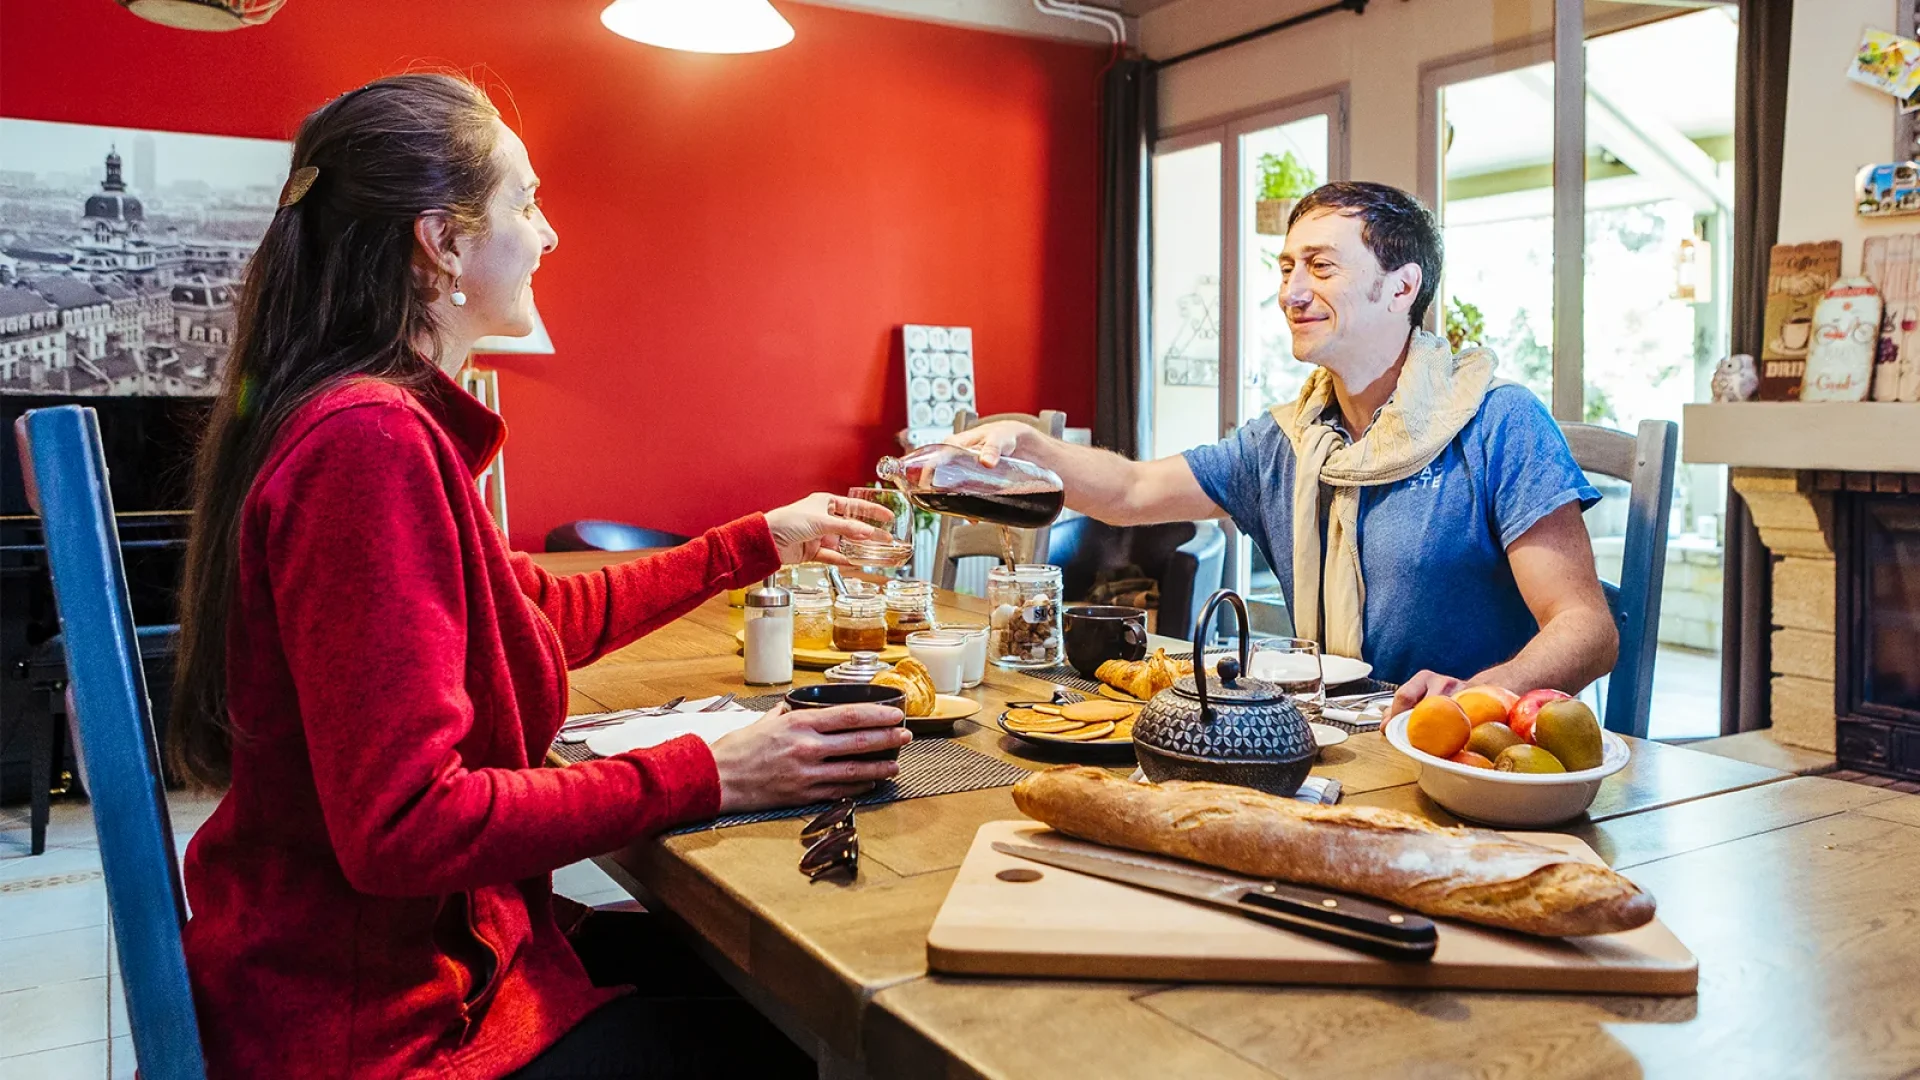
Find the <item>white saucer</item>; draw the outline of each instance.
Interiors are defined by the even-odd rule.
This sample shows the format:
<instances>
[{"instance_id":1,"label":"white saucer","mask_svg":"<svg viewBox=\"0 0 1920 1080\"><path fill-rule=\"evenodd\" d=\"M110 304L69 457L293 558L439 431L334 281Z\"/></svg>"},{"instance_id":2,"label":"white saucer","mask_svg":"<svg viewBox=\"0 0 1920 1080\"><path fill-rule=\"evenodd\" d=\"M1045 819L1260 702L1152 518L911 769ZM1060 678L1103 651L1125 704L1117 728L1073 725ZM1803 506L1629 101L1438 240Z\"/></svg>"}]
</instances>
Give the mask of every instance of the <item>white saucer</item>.
<instances>
[{"instance_id":1,"label":"white saucer","mask_svg":"<svg viewBox=\"0 0 1920 1080\"><path fill-rule=\"evenodd\" d=\"M1309 726L1314 736L1317 748L1321 750L1344 743L1349 737L1347 732L1330 725L1309 722Z\"/></svg>"}]
</instances>

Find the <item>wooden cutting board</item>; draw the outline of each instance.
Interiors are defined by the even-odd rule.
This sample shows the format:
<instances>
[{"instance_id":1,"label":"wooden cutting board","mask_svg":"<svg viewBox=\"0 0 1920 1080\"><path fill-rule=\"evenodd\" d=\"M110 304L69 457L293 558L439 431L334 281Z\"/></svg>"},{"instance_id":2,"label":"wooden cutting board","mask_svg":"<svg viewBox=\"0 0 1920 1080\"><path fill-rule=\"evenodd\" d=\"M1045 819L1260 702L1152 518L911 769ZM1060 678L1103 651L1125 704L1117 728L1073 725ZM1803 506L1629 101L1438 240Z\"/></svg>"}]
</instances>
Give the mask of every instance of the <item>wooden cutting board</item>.
<instances>
[{"instance_id":1,"label":"wooden cutting board","mask_svg":"<svg viewBox=\"0 0 1920 1080\"><path fill-rule=\"evenodd\" d=\"M1034 821L992 821L981 827L928 937L929 966L936 971L963 974L1431 988L1460 988L1680 995L1695 993L1699 966L1690 951L1658 920L1630 932L1589 938L1548 939L1440 920L1437 954L1426 964L1378 959L1178 898L1042 865L992 850L995 841L1074 849L1107 850L1063 836ZM1513 833L1515 837L1560 849L1597 864L1603 860L1574 836L1546 833ZM1038 871L1037 881L1007 881L996 876L1005 870Z\"/></svg>"}]
</instances>

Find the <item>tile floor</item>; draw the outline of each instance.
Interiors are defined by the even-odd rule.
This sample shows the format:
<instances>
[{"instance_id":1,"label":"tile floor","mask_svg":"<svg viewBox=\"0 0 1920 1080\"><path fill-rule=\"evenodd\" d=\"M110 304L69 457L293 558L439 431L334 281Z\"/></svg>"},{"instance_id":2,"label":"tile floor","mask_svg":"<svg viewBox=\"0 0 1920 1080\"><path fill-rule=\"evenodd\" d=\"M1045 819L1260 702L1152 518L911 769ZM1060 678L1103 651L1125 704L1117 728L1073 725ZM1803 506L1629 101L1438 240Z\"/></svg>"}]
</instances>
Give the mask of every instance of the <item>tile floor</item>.
<instances>
[{"instance_id":1,"label":"tile floor","mask_svg":"<svg viewBox=\"0 0 1920 1080\"><path fill-rule=\"evenodd\" d=\"M25 806L0 808L0 1080L118 1080L135 1076L135 1062L107 913L106 897L90 808L80 801L56 801L44 855L28 857L28 819ZM563 868L555 874L556 890L585 904L597 905L628 900L628 895L594 865L584 862ZM175 791L169 799L177 842L181 848L212 811L216 801Z\"/></svg>"}]
</instances>

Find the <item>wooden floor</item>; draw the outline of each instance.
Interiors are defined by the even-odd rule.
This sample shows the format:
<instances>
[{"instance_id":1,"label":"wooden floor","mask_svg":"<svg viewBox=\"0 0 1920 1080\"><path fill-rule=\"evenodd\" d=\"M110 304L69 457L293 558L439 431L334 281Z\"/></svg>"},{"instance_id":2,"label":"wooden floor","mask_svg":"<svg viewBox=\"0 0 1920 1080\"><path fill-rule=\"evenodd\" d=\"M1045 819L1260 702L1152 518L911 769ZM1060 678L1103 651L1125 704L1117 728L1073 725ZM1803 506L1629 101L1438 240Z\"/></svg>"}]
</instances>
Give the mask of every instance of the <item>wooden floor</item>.
<instances>
[{"instance_id":1,"label":"wooden floor","mask_svg":"<svg viewBox=\"0 0 1920 1080\"><path fill-rule=\"evenodd\" d=\"M1830 779L1851 782L1906 794L1920 794L1920 783L1897 780L1893 778L1852 770L1836 770L1824 775Z\"/></svg>"}]
</instances>

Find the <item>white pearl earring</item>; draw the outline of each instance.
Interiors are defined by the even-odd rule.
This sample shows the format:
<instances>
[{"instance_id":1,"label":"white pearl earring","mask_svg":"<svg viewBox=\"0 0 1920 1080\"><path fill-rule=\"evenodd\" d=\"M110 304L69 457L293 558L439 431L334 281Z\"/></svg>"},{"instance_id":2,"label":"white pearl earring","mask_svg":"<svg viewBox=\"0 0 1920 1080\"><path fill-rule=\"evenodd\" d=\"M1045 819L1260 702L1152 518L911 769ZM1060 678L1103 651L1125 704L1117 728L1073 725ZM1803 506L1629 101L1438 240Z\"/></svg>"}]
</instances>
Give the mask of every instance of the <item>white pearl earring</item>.
<instances>
[{"instance_id":1,"label":"white pearl earring","mask_svg":"<svg viewBox=\"0 0 1920 1080\"><path fill-rule=\"evenodd\" d=\"M460 278L457 274L453 282L453 288L450 299L454 306L464 306L467 302L467 298L463 291L460 290Z\"/></svg>"}]
</instances>

